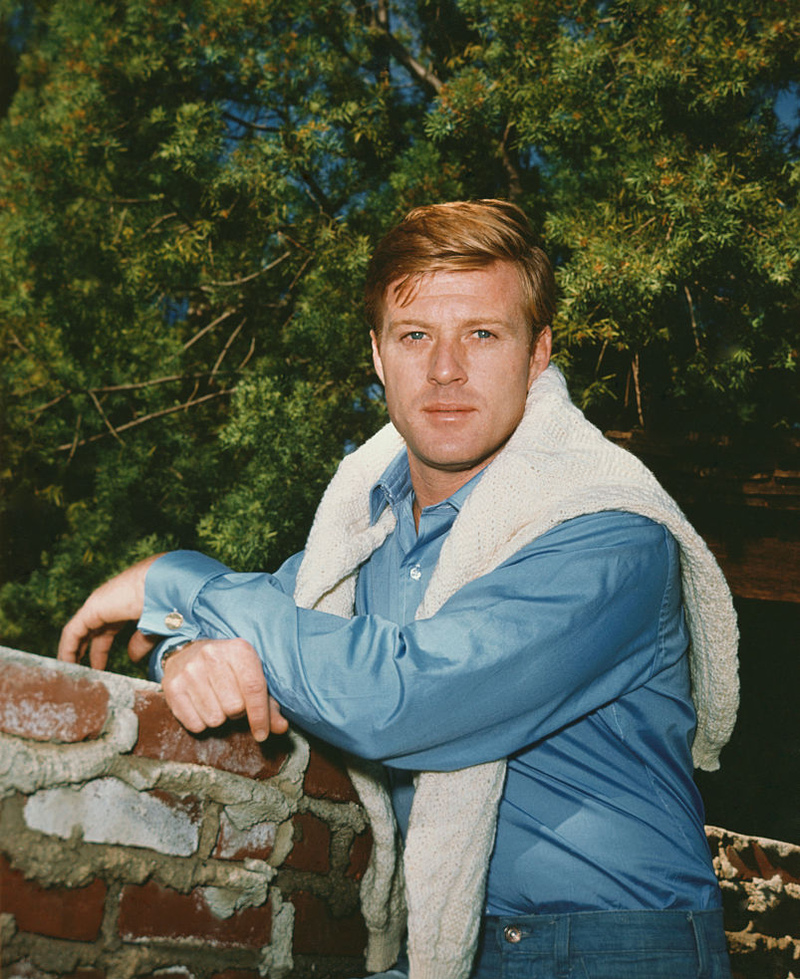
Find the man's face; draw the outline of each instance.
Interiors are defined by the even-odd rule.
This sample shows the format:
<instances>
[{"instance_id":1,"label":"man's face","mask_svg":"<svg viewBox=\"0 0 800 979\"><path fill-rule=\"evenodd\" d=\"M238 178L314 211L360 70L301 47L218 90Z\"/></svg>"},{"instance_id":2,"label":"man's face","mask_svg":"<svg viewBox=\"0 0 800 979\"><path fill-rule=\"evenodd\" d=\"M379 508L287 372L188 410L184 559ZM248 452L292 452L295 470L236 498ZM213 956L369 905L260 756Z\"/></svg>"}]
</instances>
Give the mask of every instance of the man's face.
<instances>
[{"instance_id":1,"label":"man's face","mask_svg":"<svg viewBox=\"0 0 800 979\"><path fill-rule=\"evenodd\" d=\"M401 307L390 285L386 298L380 339L372 335L374 366L385 388L389 416L408 444L412 481L425 506L450 495L496 456L522 419L528 388L549 363L551 338L549 328L542 333L532 349L522 303L522 291L516 270L509 263L497 262L481 270L438 272L423 276L412 300Z\"/></svg>"}]
</instances>

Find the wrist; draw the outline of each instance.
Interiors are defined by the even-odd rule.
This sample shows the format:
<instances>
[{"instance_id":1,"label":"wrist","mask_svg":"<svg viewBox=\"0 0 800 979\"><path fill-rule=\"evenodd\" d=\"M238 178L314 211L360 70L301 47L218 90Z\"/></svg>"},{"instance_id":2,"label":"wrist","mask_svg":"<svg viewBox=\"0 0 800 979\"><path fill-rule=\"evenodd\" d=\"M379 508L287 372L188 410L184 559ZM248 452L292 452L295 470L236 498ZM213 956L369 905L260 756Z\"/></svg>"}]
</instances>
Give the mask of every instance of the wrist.
<instances>
[{"instance_id":1,"label":"wrist","mask_svg":"<svg viewBox=\"0 0 800 979\"><path fill-rule=\"evenodd\" d=\"M160 666L162 674L163 675L164 670L167 660L175 654L181 651L191 644L191 639L165 650L161 656L160 662Z\"/></svg>"}]
</instances>

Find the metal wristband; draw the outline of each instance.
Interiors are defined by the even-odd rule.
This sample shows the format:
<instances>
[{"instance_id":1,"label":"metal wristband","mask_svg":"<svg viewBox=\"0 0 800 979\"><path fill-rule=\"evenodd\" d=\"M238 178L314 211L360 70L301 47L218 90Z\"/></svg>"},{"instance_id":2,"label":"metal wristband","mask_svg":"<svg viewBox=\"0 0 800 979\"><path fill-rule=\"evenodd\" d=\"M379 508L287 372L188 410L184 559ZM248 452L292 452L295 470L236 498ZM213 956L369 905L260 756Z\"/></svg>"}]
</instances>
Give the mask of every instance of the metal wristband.
<instances>
[{"instance_id":1,"label":"metal wristband","mask_svg":"<svg viewBox=\"0 0 800 979\"><path fill-rule=\"evenodd\" d=\"M164 666L168 659L174 654L182 650L192 643L191 641L187 641L171 648L165 651L161 657L160 666L163 674Z\"/></svg>"}]
</instances>

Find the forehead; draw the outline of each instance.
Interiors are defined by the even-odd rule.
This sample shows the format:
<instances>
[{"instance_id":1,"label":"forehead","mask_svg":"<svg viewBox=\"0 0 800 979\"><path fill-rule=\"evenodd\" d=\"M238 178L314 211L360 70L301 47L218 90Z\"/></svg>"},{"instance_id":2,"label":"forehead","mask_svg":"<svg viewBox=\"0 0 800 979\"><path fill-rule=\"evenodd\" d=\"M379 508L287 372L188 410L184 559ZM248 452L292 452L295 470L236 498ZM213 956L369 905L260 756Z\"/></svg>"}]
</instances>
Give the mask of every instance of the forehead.
<instances>
[{"instance_id":1,"label":"forehead","mask_svg":"<svg viewBox=\"0 0 800 979\"><path fill-rule=\"evenodd\" d=\"M467 316L490 316L494 319L515 320L524 314L524 297L519 275L512 264L504 262L497 262L481 269L430 272L391 282L387 290L384 305L384 324L432 315L437 318Z\"/></svg>"}]
</instances>

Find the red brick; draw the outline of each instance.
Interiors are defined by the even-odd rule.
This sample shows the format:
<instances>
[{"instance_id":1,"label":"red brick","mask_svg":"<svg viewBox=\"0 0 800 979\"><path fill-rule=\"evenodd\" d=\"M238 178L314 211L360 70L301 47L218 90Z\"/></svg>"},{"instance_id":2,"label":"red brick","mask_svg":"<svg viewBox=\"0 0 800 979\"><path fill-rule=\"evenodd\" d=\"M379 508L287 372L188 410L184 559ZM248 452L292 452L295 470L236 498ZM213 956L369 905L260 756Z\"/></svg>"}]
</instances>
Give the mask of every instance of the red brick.
<instances>
[{"instance_id":1,"label":"red brick","mask_svg":"<svg viewBox=\"0 0 800 979\"><path fill-rule=\"evenodd\" d=\"M139 719L139 737L133 753L143 757L204 765L257 779L270 778L278 773L287 757L286 740L272 735L263 745L254 740L245 722L231 722L212 731L197 735L190 734L175 718L170 710L162 693L158 691L136 692L135 711Z\"/></svg>"},{"instance_id":2,"label":"red brick","mask_svg":"<svg viewBox=\"0 0 800 979\"><path fill-rule=\"evenodd\" d=\"M212 856L220 859L239 860L250 858L267 860L273 851L276 832L276 824L271 822L261 822L245 830L238 830L230 821L223 810L217 841Z\"/></svg>"},{"instance_id":3,"label":"red brick","mask_svg":"<svg viewBox=\"0 0 800 979\"><path fill-rule=\"evenodd\" d=\"M317 798L346 802L351 801L358 802L358 796L347 773L341 754L334 748L317 741L313 741L311 747L309 762L305 775L304 786L304 794Z\"/></svg>"},{"instance_id":4,"label":"red brick","mask_svg":"<svg viewBox=\"0 0 800 979\"><path fill-rule=\"evenodd\" d=\"M257 948L269 943L271 936L271 906L269 902L259 907L244 909L224 919L216 917L209 907L201 890L197 888L187 894L163 887L152 881L144 885L127 885L121 895L118 926L119 934L124 940L133 941L152 938L175 939L195 939L201 943L211 943L218 946Z\"/></svg>"},{"instance_id":5,"label":"red brick","mask_svg":"<svg viewBox=\"0 0 800 979\"><path fill-rule=\"evenodd\" d=\"M347 877L360 881L367 869L372 850L373 842L372 832L368 829L362 833L355 837L354 841L351 847L349 863L346 873Z\"/></svg>"},{"instance_id":6,"label":"red brick","mask_svg":"<svg viewBox=\"0 0 800 979\"><path fill-rule=\"evenodd\" d=\"M28 666L11 662L4 664L0 677L0 729L6 733L39 741L53 741L72 743L97 739L103 730L108 714L109 692L102 682L90 678L91 674L73 676L45 666Z\"/></svg>"},{"instance_id":7,"label":"red brick","mask_svg":"<svg viewBox=\"0 0 800 979\"><path fill-rule=\"evenodd\" d=\"M292 894L290 899L296 908L293 941L293 952L298 955L346 956L362 954L366 946L367 932L361 914L356 912L346 917L334 918L325 902L316 896L306 891L299 891Z\"/></svg>"},{"instance_id":8,"label":"red brick","mask_svg":"<svg viewBox=\"0 0 800 979\"><path fill-rule=\"evenodd\" d=\"M102 923L107 889L105 883L98 878L85 887L69 888L44 888L34 881L26 880L21 872L13 869L5 858L0 854L0 910L14 915L18 930L59 938L78 941L92 941L97 938Z\"/></svg>"},{"instance_id":9,"label":"red brick","mask_svg":"<svg viewBox=\"0 0 800 979\"><path fill-rule=\"evenodd\" d=\"M331 834L330 829L323 821L309 813L295 814L292 820L293 826L293 848L285 860L283 866L298 870L319 873L327 873L330 868L330 848Z\"/></svg>"}]
</instances>

